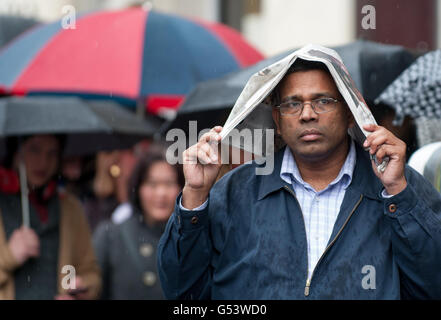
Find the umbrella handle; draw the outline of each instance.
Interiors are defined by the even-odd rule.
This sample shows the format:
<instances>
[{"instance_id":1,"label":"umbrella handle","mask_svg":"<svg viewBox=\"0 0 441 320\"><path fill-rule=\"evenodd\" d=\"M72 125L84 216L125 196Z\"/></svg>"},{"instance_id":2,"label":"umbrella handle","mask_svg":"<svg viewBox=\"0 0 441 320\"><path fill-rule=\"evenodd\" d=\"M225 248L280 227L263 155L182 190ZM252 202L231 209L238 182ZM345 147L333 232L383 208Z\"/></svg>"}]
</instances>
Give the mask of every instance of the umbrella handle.
<instances>
[{"instance_id":1,"label":"umbrella handle","mask_svg":"<svg viewBox=\"0 0 441 320\"><path fill-rule=\"evenodd\" d=\"M23 161L21 159L19 162L19 174L20 182L21 198L22 214L22 218L23 226L30 228L30 216L29 209L28 188L27 181L26 168Z\"/></svg>"}]
</instances>

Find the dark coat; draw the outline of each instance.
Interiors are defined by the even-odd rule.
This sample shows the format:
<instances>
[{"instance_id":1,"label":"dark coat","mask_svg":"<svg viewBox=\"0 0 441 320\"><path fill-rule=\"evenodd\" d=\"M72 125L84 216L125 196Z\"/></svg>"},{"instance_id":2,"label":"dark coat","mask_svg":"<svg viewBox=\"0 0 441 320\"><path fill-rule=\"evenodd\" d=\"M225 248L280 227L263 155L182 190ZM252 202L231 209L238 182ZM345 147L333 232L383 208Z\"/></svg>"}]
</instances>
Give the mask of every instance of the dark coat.
<instances>
[{"instance_id":1,"label":"dark coat","mask_svg":"<svg viewBox=\"0 0 441 320\"><path fill-rule=\"evenodd\" d=\"M163 295L158 276L156 259L157 253L157 245L164 228L164 224L153 227L149 227L144 223L141 213L134 212L129 219L119 224L115 224L109 221L104 222L99 225L94 234L94 244L97 257L102 270L103 286L102 299L119 300L140 300L163 299Z\"/></svg>"},{"instance_id":2,"label":"dark coat","mask_svg":"<svg viewBox=\"0 0 441 320\"><path fill-rule=\"evenodd\" d=\"M284 151L275 154L275 167L271 175L255 175L256 163L251 163L240 166L220 179L210 192L208 207L200 212L180 210L177 204L158 246L158 263L161 281L167 298L174 299L362 299L441 298L441 196L424 178L407 166L405 170L408 186L399 194L387 199L381 197L383 186L373 171L367 153L357 146L357 158L352 181L345 194L328 246L314 270L310 284L306 283L307 273L307 242L302 212L292 188L280 178L280 169Z\"/></svg>"}]
</instances>

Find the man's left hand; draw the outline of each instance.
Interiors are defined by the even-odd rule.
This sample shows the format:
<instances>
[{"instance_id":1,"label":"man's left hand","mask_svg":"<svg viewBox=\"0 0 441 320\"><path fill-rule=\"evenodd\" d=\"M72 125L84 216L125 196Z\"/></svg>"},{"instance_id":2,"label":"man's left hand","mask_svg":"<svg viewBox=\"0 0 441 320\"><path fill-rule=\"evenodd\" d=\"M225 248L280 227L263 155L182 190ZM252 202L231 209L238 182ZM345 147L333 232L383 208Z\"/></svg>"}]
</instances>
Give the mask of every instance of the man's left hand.
<instances>
[{"instance_id":1,"label":"man's left hand","mask_svg":"<svg viewBox=\"0 0 441 320\"><path fill-rule=\"evenodd\" d=\"M376 155L378 162L381 163L385 157L389 157L389 162L384 171L379 173L373 160L372 162L372 166L376 175L381 181L386 190L389 195L395 195L406 189L407 183L404 172L406 160L406 144L394 135L384 127L372 124L362 126L367 131L372 132L366 139L362 147L369 148L370 155Z\"/></svg>"}]
</instances>

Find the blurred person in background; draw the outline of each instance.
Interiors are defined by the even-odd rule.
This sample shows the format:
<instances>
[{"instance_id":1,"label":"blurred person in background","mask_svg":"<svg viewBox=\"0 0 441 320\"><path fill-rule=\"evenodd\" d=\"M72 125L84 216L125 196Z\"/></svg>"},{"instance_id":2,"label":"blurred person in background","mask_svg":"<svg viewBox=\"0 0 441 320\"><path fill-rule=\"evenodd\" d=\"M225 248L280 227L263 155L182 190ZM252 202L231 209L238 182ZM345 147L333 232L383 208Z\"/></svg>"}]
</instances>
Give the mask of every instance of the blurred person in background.
<instances>
[{"instance_id":1,"label":"blurred person in background","mask_svg":"<svg viewBox=\"0 0 441 320\"><path fill-rule=\"evenodd\" d=\"M78 199L82 200L86 196L90 189L89 185L91 184L90 181L92 181L95 173L94 163L95 159L95 155L87 155L83 156L73 156L63 157L61 167L62 181L62 186L69 192L75 195Z\"/></svg>"},{"instance_id":2,"label":"blurred person in background","mask_svg":"<svg viewBox=\"0 0 441 320\"><path fill-rule=\"evenodd\" d=\"M441 141L437 141L425 145L414 152L410 158L408 162L409 165L431 182L434 187L441 193Z\"/></svg>"},{"instance_id":3,"label":"blurred person in background","mask_svg":"<svg viewBox=\"0 0 441 320\"><path fill-rule=\"evenodd\" d=\"M136 163L149 148L150 144L150 140L143 140L130 149L125 150L103 151L96 154L95 163L95 173L87 192L82 200L85 210L92 232L93 232L100 223L110 218L115 222L122 222L130 216L130 210L128 190L129 179L134 167Z\"/></svg>"},{"instance_id":4,"label":"blurred person in background","mask_svg":"<svg viewBox=\"0 0 441 320\"><path fill-rule=\"evenodd\" d=\"M99 270L93 249L90 231L80 203L74 196L67 192L61 192L57 187L57 178L65 137L52 135L35 135L14 139L8 139L8 152L5 164L15 171L3 169L2 182L0 197L0 299L95 299L99 294L101 282ZM30 227L23 226L19 180L16 172L19 161L23 162L26 169L29 192L30 216ZM67 280L67 274L63 269L64 265L75 267L75 275ZM63 289L63 283L68 284Z\"/></svg>"},{"instance_id":5,"label":"blurred person in background","mask_svg":"<svg viewBox=\"0 0 441 320\"><path fill-rule=\"evenodd\" d=\"M120 201L125 201L125 199L118 200L117 186L116 181L121 174L121 167L119 166L120 156L120 151L101 151L96 154L94 166L95 166L94 175L89 183L86 191L82 199L84 208L90 227L93 233L99 223L110 218L111 214L115 209L119 205Z\"/></svg>"},{"instance_id":6,"label":"blurred person in background","mask_svg":"<svg viewBox=\"0 0 441 320\"><path fill-rule=\"evenodd\" d=\"M159 151L153 147L149 153L139 160L131 176L129 186L129 201L131 214L125 221L118 223L111 221L100 224L94 234L94 240L95 248L102 272L103 290L102 299L164 299L157 272L156 248L167 221L173 211L176 197L183 187L184 179L180 166L173 166L167 163L164 153Z\"/></svg>"}]
</instances>

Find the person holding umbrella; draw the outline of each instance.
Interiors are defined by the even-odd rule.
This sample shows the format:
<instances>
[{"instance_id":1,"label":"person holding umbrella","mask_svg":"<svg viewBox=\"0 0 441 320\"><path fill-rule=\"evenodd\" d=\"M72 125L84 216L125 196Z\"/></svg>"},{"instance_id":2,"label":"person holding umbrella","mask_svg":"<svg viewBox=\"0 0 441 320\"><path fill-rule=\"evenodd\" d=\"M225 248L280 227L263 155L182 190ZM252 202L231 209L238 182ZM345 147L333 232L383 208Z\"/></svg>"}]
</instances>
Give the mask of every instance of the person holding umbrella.
<instances>
[{"instance_id":1,"label":"person holding umbrella","mask_svg":"<svg viewBox=\"0 0 441 320\"><path fill-rule=\"evenodd\" d=\"M96 261L87 222L85 218L79 201L70 194L57 189L56 176L58 171L65 138L61 135L32 135L17 139L9 138L7 160L16 171L22 162L26 172L26 183L29 190L29 216L23 221L18 188L9 189L10 193L2 192L0 197L0 299L93 299L98 296L101 284L99 268ZM18 186L18 181L14 184Z\"/></svg>"},{"instance_id":2,"label":"person holding umbrella","mask_svg":"<svg viewBox=\"0 0 441 320\"><path fill-rule=\"evenodd\" d=\"M151 136L159 126L156 121L139 118L115 104L108 102L93 102L75 98L43 96L39 97L9 97L0 99L0 136L5 139L19 137L19 143L13 144L8 153L10 167L19 171L20 183L15 175L5 177L15 177L14 188L3 187L0 196L1 223L0 228L0 298L9 299L51 299L55 297L61 299L70 299L74 298L89 299L98 297L101 285L100 274L93 248L88 224L84 216L82 207L78 200L69 193L57 189L55 179L61 156L90 154L102 150L128 148L138 141ZM18 229L18 233L12 234Z\"/></svg>"}]
</instances>

